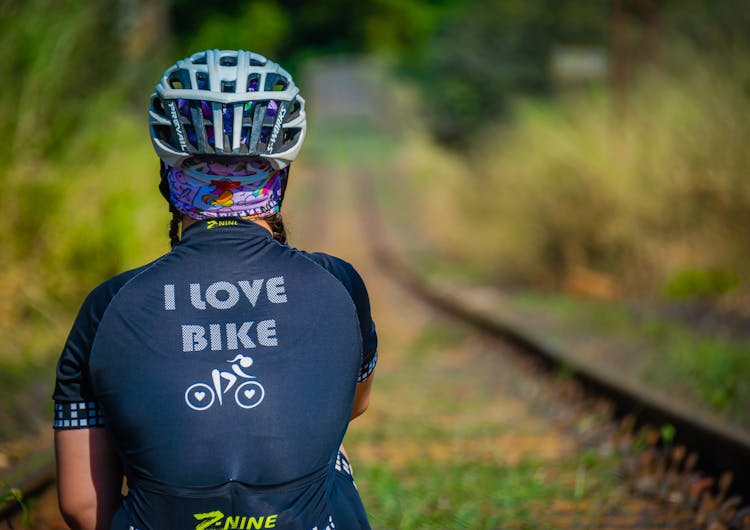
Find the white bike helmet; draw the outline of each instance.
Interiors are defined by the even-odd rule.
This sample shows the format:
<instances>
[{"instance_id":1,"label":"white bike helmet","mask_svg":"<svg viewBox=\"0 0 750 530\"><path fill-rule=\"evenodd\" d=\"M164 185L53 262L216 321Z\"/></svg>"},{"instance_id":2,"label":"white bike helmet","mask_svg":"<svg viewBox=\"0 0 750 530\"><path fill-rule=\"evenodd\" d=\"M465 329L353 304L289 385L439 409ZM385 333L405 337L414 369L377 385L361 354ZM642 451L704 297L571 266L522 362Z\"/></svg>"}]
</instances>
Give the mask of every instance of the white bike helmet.
<instances>
[{"instance_id":1,"label":"white bike helmet","mask_svg":"<svg viewBox=\"0 0 750 530\"><path fill-rule=\"evenodd\" d=\"M179 167L190 157L258 156L264 158L276 169L286 168L297 156L306 133L305 103L289 74L277 64L256 53L240 50L206 50L179 61L166 71L151 98L149 113L150 133L153 145L159 157L168 166Z\"/></svg>"}]
</instances>

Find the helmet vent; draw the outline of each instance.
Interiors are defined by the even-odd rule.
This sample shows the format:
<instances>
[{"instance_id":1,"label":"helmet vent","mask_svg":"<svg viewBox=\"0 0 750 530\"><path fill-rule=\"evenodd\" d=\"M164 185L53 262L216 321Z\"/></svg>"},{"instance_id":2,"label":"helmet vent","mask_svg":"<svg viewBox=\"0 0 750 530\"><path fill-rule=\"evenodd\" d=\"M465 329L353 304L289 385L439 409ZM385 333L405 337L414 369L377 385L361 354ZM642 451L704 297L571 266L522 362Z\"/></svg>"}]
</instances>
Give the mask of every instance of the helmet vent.
<instances>
[{"instance_id":1,"label":"helmet vent","mask_svg":"<svg viewBox=\"0 0 750 530\"><path fill-rule=\"evenodd\" d=\"M208 90L209 86L209 75L205 72L196 72L197 88L199 90Z\"/></svg>"},{"instance_id":2,"label":"helmet vent","mask_svg":"<svg viewBox=\"0 0 750 530\"><path fill-rule=\"evenodd\" d=\"M248 76L247 87L247 92L253 92L258 91L260 84L260 74L252 74Z\"/></svg>"},{"instance_id":3,"label":"helmet vent","mask_svg":"<svg viewBox=\"0 0 750 530\"><path fill-rule=\"evenodd\" d=\"M269 74L266 78L264 90L267 91L282 91L287 88L288 84L287 80L280 76L276 75Z\"/></svg>"},{"instance_id":4,"label":"helmet vent","mask_svg":"<svg viewBox=\"0 0 750 530\"><path fill-rule=\"evenodd\" d=\"M172 88L179 89L185 88L185 83L183 82L183 78L182 71L173 71L169 76L168 80L169 84Z\"/></svg>"},{"instance_id":5,"label":"helmet vent","mask_svg":"<svg viewBox=\"0 0 750 530\"><path fill-rule=\"evenodd\" d=\"M292 120L298 116L301 109L301 103L299 99L295 99L293 103L287 118L288 120Z\"/></svg>"},{"instance_id":6,"label":"helmet vent","mask_svg":"<svg viewBox=\"0 0 750 530\"><path fill-rule=\"evenodd\" d=\"M263 147L266 147L268 143L271 133L272 127L268 126L263 126L261 129L259 143L263 145Z\"/></svg>"},{"instance_id":7,"label":"helmet vent","mask_svg":"<svg viewBox=\"0 0 750 530\"><path fill-rule=\"evenodd\" d=\"M235 91L236 83L233 81L222 81L221 84L221 92L230 93L236 92Z\"/></svg>"},{"instance_id":8,"label":"helmet vent","mask_svg":"<svg viewBox=\"0 0 750 530\"><path fill-rule=\"evenodd\" d=\"M263 66L266 64L265 61L257 60L259 59L255 58L251 57L250 62L250 66Z\"/></svg>"},{"instance_id":9,"label":"helmet vent","mask_svg":"<svg viewBox=\"0 0 750 530\"><path fill-rule=\"evenodd\" d=\"M236 55L234 56L225 56L221 57L219 62L221 66L223 66L232 67L237 66L237 59Z\"/></svg>"},{"instance_id":10,"label":"helmet vent","mask_svg":"<svg viewBox=\"0 0 750 530\"><path fill-rule=\"evenodd\" d=\"M206 65L207 63L206 53L205 52L201 54L196 58L192 59L192 63L198 65Z\"/></svg>"},{"instance_id":11,"label":"helmet vent","mask_svg":"<svg viewBox=\"0 0 750 530\"><path fill-rule=\"evenodd\" d=\"M251 126L243 126L241 130L241 135L240 140L241 146L241 150L242 154L247 153L248 148L247 146L251 133Z\"/></svg>"},{"instance_id":12,"label":"helmet vent","mask_svg":"<svg viewBox=\"0 0 750 530\"><path fill-rule=\"evenodd\" d=\"M152 98L152 104L154 108L159 115L164 115L166 114L166 110L164 107L163 101L160 98L156 97L157 98Z\"/></svg>"},{"instance_id":13,"label":"helmet vent","mask_svg":"<svg viewBox=\"0 0 750 530\"><path fill-rule=\"evenodd\" d=\"M193 127L189 125L185 124L184 126L187 137L188 140L190 144L195 145L197 140L195 131Z\"/></svg>"}]
</instances>

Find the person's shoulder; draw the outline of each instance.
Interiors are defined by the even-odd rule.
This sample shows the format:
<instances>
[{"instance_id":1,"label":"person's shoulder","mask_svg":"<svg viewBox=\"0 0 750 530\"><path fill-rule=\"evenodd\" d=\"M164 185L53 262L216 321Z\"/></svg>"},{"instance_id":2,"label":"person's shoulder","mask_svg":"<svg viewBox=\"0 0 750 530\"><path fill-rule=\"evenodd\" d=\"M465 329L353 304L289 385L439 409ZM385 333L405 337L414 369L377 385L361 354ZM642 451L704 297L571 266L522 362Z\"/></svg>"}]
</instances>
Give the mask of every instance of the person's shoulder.
<instances>
[{"instance_id":1,"label":"person's shoulder","mask_svg":"<svg viewBox=\"0 0 750 530\"><path fill-rule=\"evenodd\" d=\"M313 261L326 268L331 268L342 267L340 268L352 267L350 263L339 257L322 252L310 252L301 250L299 251Z\"/></svg>"},{"instance_id":2,"label":"person's shoulder","mask_svg":"<svg viewBox=\"0 0 750 530\"><path fill-rule=\"evenodd\" d=\"M357 283L362 282L361 277L353 265L342 258L321 252L311 252L299 251L309 259L319 265L345 284Z\"/></svg>"},{"instance_id":3,"label":"person's shoulder","mask_svg":"<svg viewBox=\"0 0 750 530\"><path fill-rule=\"evenodd\" d=\"M72 349L80 352L89 350L97 331L100 322L115 297L124 285L150 266L153 262L143 266L125 271L104 281L88 293L80 307L67 341L65 351Z\"/></svg>"},{"instance_id":4,"label":"person's shoulder","mask_svg":"<svg viewBox=\"0 0 750 530\"><path fill-rule=\"evenodd\" d=\"M98 312L102 312L120 290L124 286L134 278L152 266L157 260L146 264L120 273L102 282L90 292L84 302L84 307L90 307Z\"/></svg>"},{"instance_id":5,"label":"person's shoulder","mask_svg":"<svg viewBox=\"0 0 750 530\"><path fill-rule=\"evenodd\" d=\"M346 289L358 308L369 308L369 298L364 281L359 273L352 264L342 258L325 253L319 252L304 252L305 256L327 271L339 281Z\"/></svg>"}]
</instances>

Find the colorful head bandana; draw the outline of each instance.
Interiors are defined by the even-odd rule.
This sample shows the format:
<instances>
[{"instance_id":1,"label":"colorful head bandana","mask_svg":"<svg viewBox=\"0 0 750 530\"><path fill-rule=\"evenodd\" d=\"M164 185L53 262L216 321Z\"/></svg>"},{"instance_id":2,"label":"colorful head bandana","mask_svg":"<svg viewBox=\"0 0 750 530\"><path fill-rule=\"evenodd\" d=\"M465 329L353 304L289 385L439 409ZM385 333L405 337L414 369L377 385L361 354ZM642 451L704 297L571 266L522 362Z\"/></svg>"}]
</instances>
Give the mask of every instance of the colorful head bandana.
<instances>
[{"instance_id":1,"label":"colorful head bandana","mask_svg":"<svg viewBox=\"0 0 750 530\"><path fill-rule=\"evenodd\" d=\"M181 212L195 219L201 219L223 217L242 217L257 218L268 217L279 211L282 197L282 181L288 171L288 167L281 170L275 170L261 159L250 159L246 161L229 163L209 162L198 162L185 167L170 167L167 176L172 204Z\"/></svg>"}]
</instances>

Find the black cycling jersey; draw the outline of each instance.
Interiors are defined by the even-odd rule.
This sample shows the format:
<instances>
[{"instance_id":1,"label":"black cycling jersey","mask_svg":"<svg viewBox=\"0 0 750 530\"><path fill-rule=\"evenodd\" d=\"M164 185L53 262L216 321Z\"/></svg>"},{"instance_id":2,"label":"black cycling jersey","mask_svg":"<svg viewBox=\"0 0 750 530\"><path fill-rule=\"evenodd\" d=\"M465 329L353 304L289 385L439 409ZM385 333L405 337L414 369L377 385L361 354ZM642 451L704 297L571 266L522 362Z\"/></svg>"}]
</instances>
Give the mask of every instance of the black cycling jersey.
<instances>
[{"instance_id":1,"label":"black cycling jersey","mask_svg":"<svg viewBox=\"0 0 750 530\"><path fill-rule=\"evenodd\" d=\"M350 417L356 385L372 373L376 360L377 339L364 283L348 262L323 254L309 254L275 242L268 231L253 222L238 219L202 220L188 227L176 248L151 264L119 275L97 287L83 303L58 364L55 398L55 429L107 427L124 464L129 490L112 524L112 529L248 529L263 528L309 530L370 528L351 476L349 462L338 452Z\"/></svg>"}]
</instances>

